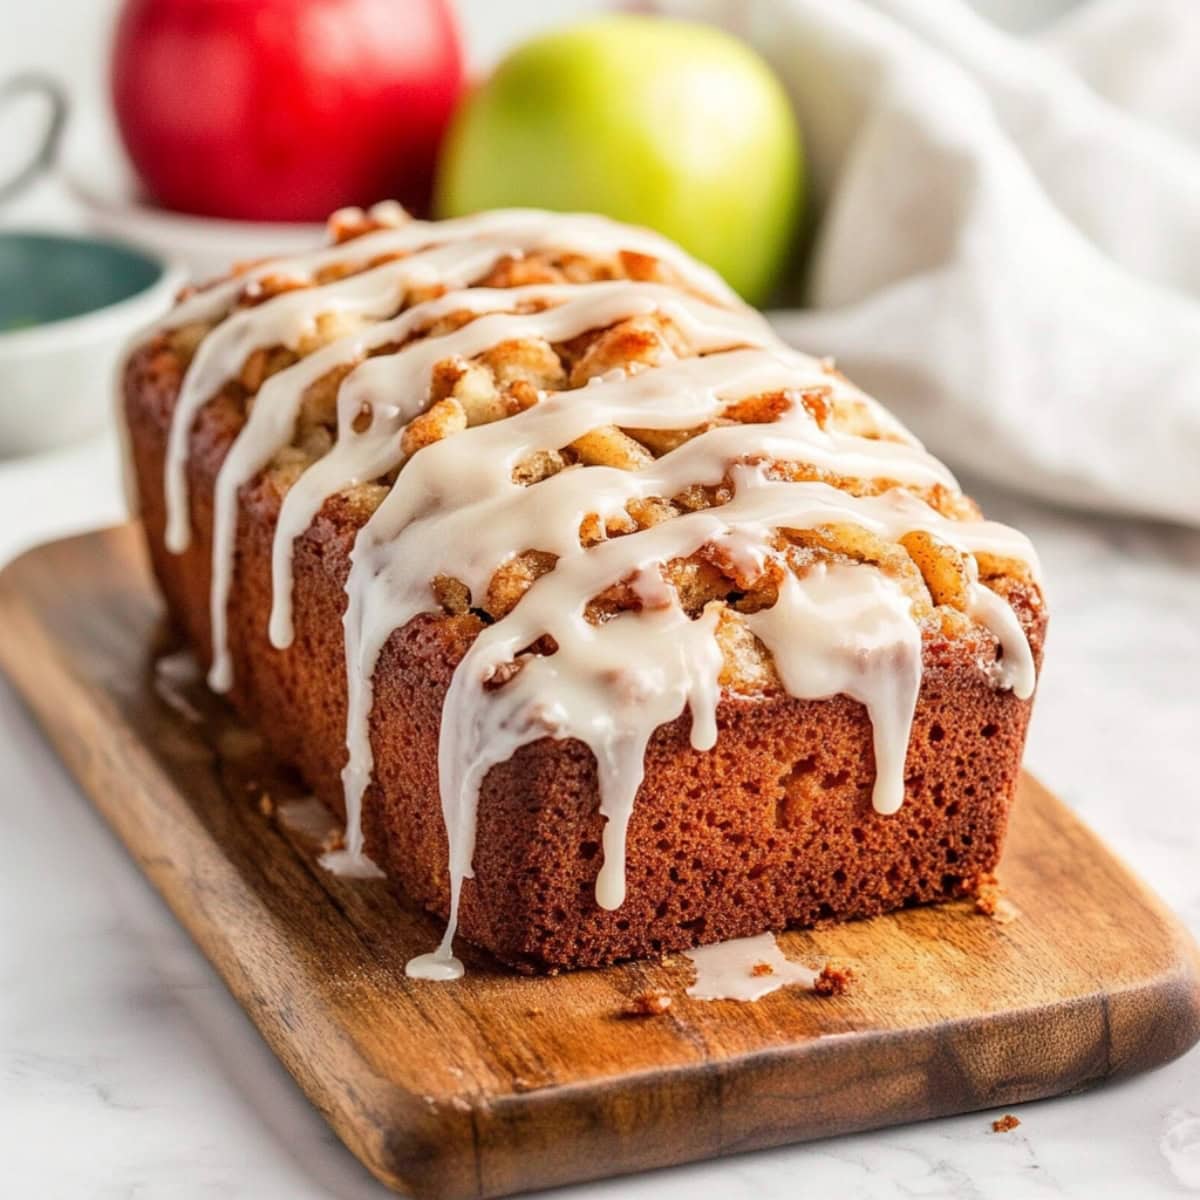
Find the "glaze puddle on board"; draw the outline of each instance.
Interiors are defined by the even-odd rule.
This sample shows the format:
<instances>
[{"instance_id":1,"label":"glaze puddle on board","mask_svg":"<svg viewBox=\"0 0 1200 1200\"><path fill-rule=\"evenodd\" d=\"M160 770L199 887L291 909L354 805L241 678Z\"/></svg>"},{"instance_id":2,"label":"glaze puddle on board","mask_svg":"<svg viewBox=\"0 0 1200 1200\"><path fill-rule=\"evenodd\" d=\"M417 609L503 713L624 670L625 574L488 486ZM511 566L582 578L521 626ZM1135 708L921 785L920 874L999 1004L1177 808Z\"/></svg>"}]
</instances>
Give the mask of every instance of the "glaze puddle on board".
<instances>
[{"instance_id":1,"label":"glaze puddle on board","mask_svg":"<svg viewBox=\"0 0 1200 1200\"><path fill-rule=\"evenodd\" d=\"M797 984L811 989L818 976L819 972L786 959L772 932L757 936L718 943L687 952L685 956L696 968L696 980L687 990L687 995L693 999L754 1001L784 986Z\"/></svg>"}]
</instances>

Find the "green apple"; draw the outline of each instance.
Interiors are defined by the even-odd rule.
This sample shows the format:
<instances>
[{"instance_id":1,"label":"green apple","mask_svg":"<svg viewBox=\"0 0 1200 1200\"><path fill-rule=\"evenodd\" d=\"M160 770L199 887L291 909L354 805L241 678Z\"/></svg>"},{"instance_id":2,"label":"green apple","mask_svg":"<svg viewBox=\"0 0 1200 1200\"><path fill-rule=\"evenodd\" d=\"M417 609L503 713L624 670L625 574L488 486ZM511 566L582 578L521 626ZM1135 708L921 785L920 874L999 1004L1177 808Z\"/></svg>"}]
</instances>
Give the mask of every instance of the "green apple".
<instances>
[{"instance_id":1,"label":"green apple","mask_svg":"<svg viewBox=\"0 0 1200 1200\"><path fill-rule=\"evenodd\" d=\"M798 228L802 195L802 156L799 133L787 97L767 65L740 41L708 26L647 16L613 14L540 36L512 52L457 111L441 155L434 199L440 216L452 216L494 207L531 206L566 211L594 211L659 230L716 269L748 302L762 303L779 280Z\"/></svg>"}]
</instances>

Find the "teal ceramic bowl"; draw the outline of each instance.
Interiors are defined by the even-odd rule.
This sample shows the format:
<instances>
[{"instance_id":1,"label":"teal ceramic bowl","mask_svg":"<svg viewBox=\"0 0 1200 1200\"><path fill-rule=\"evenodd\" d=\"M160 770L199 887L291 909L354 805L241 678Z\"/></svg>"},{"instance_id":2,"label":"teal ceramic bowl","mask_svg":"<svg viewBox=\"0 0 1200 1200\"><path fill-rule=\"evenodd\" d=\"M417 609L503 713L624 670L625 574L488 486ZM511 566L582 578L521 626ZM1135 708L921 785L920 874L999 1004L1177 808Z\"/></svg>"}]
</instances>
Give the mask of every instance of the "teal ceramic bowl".
<instances>
[{"instance_id":1,"label":"teal ceramic bowl","mask_svg":"<svg viewBox=\"0 0 1200 1200\"><path fill-rule=\"evenodd\" d=\"M117 359L133 333L166 310L182 280L182 271L147 253L112 241L43 232L0 231L0 455L27 453L71 441L99 430L112 420L114 371Z\"/></svg>"}]
</instances>

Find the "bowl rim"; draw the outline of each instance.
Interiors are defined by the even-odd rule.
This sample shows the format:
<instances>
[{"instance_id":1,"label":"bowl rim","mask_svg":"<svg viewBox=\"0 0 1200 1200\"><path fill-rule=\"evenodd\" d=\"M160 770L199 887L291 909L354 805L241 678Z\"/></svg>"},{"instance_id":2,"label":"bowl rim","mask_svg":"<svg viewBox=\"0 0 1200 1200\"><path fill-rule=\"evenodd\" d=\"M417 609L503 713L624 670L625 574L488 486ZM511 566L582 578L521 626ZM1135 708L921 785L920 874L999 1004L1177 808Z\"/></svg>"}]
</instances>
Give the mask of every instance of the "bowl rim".
<instances>
[{"instance_id":1,"label":"bowl rim","mask_svg":"<svg viewBox=\"0 0 1200 1200\"><path fill-rule=\"evenodd\" d=\"M157 269L156 277L146 286L123 298L85 312L41 322L33 326L0 332L0 355L18 354L47 348L51 343L61 349L61 338L73 335L104 336L107 327L130 329L135 318L148 315L147 310L162 297L168 299L186 282L187 273L180 264L147 249L116 238L66 230L38 228L0 228L0 238L22 237L43 239L67 244L104 246L143 260Z\"/></svg>"}]
</instances>

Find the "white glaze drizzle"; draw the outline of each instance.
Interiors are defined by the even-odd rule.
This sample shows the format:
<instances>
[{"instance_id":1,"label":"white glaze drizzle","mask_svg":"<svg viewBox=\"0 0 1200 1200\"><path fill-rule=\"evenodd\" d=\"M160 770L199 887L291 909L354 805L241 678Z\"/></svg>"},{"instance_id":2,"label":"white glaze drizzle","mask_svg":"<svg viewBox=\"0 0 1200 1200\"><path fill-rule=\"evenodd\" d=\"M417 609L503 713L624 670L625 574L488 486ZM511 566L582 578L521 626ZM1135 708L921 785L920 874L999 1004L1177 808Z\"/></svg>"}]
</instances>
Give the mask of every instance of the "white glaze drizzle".
<instances>
[{"instance_id":1,"label":"white glaze drizzle","mask_svg":"<svg viewBox=\"0 0 1200 1200\"><path fill-rule=\"evenodd\" d=\"M631 251L659 258L694 288L731 306L737 299L716 273L694 261L662 236L588 214L564 214L551 219L537 210L498 210L443 222L409 221L297 259L269 262L188 297L157 328L174 328L224 317L245 288L273 277L309 284L322 269L403 253L403 258L320 287L303 286L231 314L202 341L188 371L173 413L164 476L167 516L165 542L171 553L183 553L190 541L186 472L189 438L198 411L238 371L249 353L260 348L280 346L294 349L319 314L340 312L369 318L395 311L408 288L439 283L455 289L483 275L504 256L551 250L600 255Z\"/></svg>"},{"instance_id":2,"label":"white glaze drizzle","mask_svg":"<svg viewBox=\"0 0 1200 1200\"><path fill-rule=\"evenodd\" d=\"M753 1002L785 986L797 984L811 989L819 972L785 958L774 935L768 932L754 937L729 940L684 952L695 968L696 977L685 993L693 999ZM755 968L762 965L771 969L755 974Z\"/></svg>"},{"instance_id":3,"label":"white glaze drizzle","mask_svg":"<svg viewBox=\"0 0 1200 1200\"><path fill-rule=\"evenodd\" d=\"M708 350L741 342L769 342L773 337L757 315L718 308L659 285L620 282L570 286L555 285L508 289L476 289L455 293L409 311L393 324L393 336L372 333L375 344L395 339L445 313L463 308L484 314L449 335L426 338L388 356L364 361L343 381L338 398L338 437L331 452L308 469L285 498L274 551L271 632L273 644L286 648L292 637L290 606L292 545L330 495L356 482L377 478L402 463L401 434L406 422L426 405L431 367L443 359L466 358L517 336L561 340L620 320L657 311L670 316L698 349ZM514 315L504 310L539 301L555 305L541 312ZM370 425L359 433L354 428L355 417L366 406L373 413ZM577 436L596 426L594 422L581 428Z\"/></svg>"},{"instance_id":4,"label":"white glaze drizzle","mask_svg":"<svg viewBox=\"0 0 1200 1200\"><path fill-rule=\"evenodd\" d=\"M657 237L599 219L515 210L429 225L414 220L287 263L270 263L190 298L170 318L173 327L226 314L248 283L275 275L309 282L325 266L407 255L332 283L288 292L229 316L201 342L175 408L166 467L169 549L186 548L189 531L186 461L191 426L200 407L261 347L299 347L331 315L349 332L265 381L217 479L213 555L214 689L231 683L224 617L232 573L238 490L290 442L307 387L340 368L337 441L286 493L273 547L272 642L290 644L292 547L330 495L401 467L403 428L427 406L432 367L445 359L467 359L512 338L563 340L642 314L662 313L679 328L696 357L593 380L587 389L547 394L523 413L434 442L406 463L384 502L360 531L352 554L345 622L348 687L345 849L321 860L344 874L377 874L362 848L361 801L374 769L369 734L373 668L388 637L420 612L437 610L430 583L438 575L459 579L480 599L495 571L523 549L550 552L559 559L506 616L479 634L453 677L443 713L438 771L450 848L451 916L439 950L410 963L411 975L454 979L462 970L451 951L463 879L470 877L479 789L489 768L540 737L576 738L589 747L598 765L604 834L596 901L612 909L624 900L624 842L650 736L688 708L695 748L715 745L722 655L715 637L721 605L691 619L660 572L663 564L717 542L751 576L775 556L775 531L849 522L894 540L912 530L926 530L968 556L968 614L996 635L1003 653L989 668L994 684L1027 698L1036 683L1032 652L1010 604L979 582L974 552L1036 562L1027 541L1001 525L946 519L903 487L958 486L888 413L815 360L787 349L712 274ZM808 700L844 693L865 704L874 729L877 810L894 813L904 797L903 767L921 670L921 636L902 587L871 565L818 565L800 577L785 569L774 607L741 618L770 651L785 691ZM718 420L725 404L775 391L790 396L791 406L771 425L717 424L640 470L573 467L526 488L513 481L513 467L533 452L560 449L599 426L685 431ZM664 260L692 287L724 302L721 308L672 287L627 282L470 289L502 256L551 248L585 254L644 253ZM630 500L671 495L725 478L735 482L731 501L584 549L578 536L583 518L621 519ZM816 387L853 397L893 441L822 430L799 399ZM772 481L749 461L806 463L842 478L885 479L902 487L860 498L825 484ZM584 616L589 599L623 581L633 587L644 607L593 625ZM477 315L452 332L405 341L447 313L466 310ZM391 317L413 287L456 290ZM509 682L489 690L488 679L518 658L522 667ZM548 634L556 653L521 657L524 649ZM401 343L401 350L371 359L372 348ZM542 311L513 312L535 301Z\"/></svg>"},{"instance_id":5,"label":"white glaze drizzle","mask_svg":"<svg viewBox=\"0 0 1200 1200\"><path fill-rule=\"evenodd\" d=\"M561 340L628 317L659 311L671 316L699 351L738 342L774 340L759 316L748 311L719 308L660 285L619 282L582 285L550 285L452 292L337 341L267 380L222 467L216 485L210 608L214 661L208 679L214 690L226 691L233 681L226 636L228 592L231 587L238 489L271 460L290 438L306 388L334 369L358 362L338 391L338 438L330 452L309 467L284 498L272 551L273 597L269 631L273 645L285 649L291 642L291 562L295 539L308 528L326 498L351 485L380 477L401 464L402 427L425 408L432 368L440 360L475 355L503 341L522 336ZM270 330L256 335L279 342L298 311L310 317L330 309L319 298L343 285L285 295L267 306ZM404 340L448 313L464 310L484 314L451 334L424 338L375 361L365 357L372 348ZM387 272L385 284L351 293L394 308L398 268L415 266L422 274L433 255L416 256L344 281L345 286ZM210 379L193 385L191 372L180 403L212 393L219 372L199 360L206 347L234 322L258 316L258 310L248 310L231 318L206 339L193 366ZM175 533L185 535L189 525L182 471L168 474L176 486L174 502L168 492L168 522L176 517ZM555 305L543 312L514 315L507 311L535 301ZM243 347L224 356L224 370L233 369L246 356ZM357 429L357 419L364 410L372 415L367 429ZM189 426L191 418L185 412L171 433ZM470 273L476 273L481 260L470 259ZM236 343L245 338L244 326L233 336ZM304 306L283 302L303 298Z\"/></svg>"}]
</instances>

